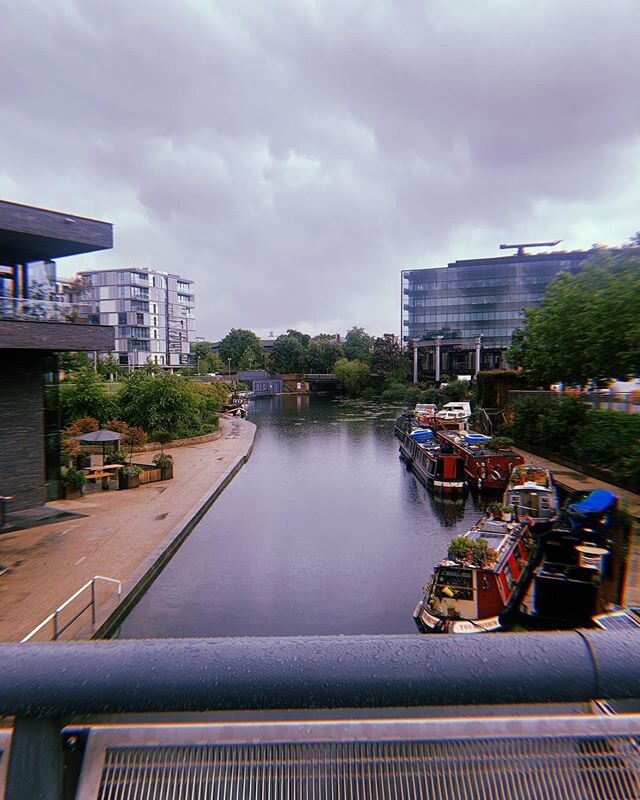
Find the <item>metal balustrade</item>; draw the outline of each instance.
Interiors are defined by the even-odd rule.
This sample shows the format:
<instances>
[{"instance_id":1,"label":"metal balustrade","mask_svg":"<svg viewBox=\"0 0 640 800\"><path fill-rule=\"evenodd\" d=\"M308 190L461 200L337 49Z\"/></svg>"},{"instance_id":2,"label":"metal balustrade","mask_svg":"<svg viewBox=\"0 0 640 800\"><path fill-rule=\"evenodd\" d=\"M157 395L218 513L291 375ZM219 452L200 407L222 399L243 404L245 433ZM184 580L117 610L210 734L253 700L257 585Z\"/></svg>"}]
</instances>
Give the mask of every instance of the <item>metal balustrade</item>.
<instances>
[{"instance_id":1,"label":"metal balustrade","mask_svg":"<svg viewBox=\"0 0 640 800\"><path fill-rule=\"evenodd\" d=\"M626 704L640 705L640 633L576 631L567 633L460 636L369 636L65 642L0 645L0 714L15 715L7 780L7 797L65 800L246 797L419 798L627 798L637 800L640 783L640 713L619 713Z\"/></svg>"},{"instance_id":2,"label":"metal balustrade","mask_svg":"<svg viewBox=\"0 0 640 800\"><path fill-rule=\"evenodd\" d=\"M117 585L117 595L119 599L122 592L122 586L119 580L103 576L95 576L80 588L21 640L21 644L29 641L50 623L53 625L51 637L54 641L87 611L91 609L92 617L92 625L96 625L96 582L101 581ZM79 597L88 590L90 590L90 598L88 603L74 613L72 617L64 625L60 625L60 613Z\"/></svg>"}]
</instances>

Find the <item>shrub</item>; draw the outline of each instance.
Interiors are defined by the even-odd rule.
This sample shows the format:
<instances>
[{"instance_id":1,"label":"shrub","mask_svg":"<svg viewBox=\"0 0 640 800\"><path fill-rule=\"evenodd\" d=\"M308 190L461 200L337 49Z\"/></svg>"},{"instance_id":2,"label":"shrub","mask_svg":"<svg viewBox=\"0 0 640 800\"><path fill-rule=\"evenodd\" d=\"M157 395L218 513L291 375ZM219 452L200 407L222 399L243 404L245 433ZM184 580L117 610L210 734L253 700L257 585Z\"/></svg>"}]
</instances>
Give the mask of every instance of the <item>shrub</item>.
<instances>
[{"instance_id":1,"label":"shrub","mask_svg":"<svg viewBox=\"0 0 640 800\"><path fill-rule=\"evenodd\" d=\"M141 467L137 465L130 464L122 467L118 470L119 474L126 478L131 478L139 476L143 471Z\"/></svg>"},{"instance_id":2,"label":"shrub","mask_svg":"<svg viewBox=\"0 0 640 800\"><path fill-rule=\"evenodd\" d=\"M173 457L169 454L160 453L153 457L152 462L154 466L162 468L168 467L174 463Z\"/></svg>"},{"instance_id":3,"label":"shrub","mask_svg":"<svg viewBox=\"0 0 640 800\"><path fill-rule=\"evenodd\" d=\"M64 478L64 481L69 488L73 490L80 490L86 483L87 479L84 473L75 469L71 468L66 471Z\"/></svg>"}]
</instances>

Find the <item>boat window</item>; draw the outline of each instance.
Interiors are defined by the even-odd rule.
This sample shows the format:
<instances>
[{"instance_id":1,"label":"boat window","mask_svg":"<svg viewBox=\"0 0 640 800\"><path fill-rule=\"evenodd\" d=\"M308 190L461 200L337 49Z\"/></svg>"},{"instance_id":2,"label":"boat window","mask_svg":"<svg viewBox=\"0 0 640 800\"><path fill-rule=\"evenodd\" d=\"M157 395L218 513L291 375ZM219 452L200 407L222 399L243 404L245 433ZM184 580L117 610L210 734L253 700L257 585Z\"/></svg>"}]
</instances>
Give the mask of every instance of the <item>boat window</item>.
<instances>
[{"instance_id":1,"label":"boat window","mask_svg":"<svg viewBox=\"0 0 640 800\"><path fill-rule=\"evenodd\" d=\"M509 564L506 564L504 568L504 573L509 589L512 589L516 582Z\"/></svg>"},{"instance_id":2,"label":"boat window","mask_svg":"<svg viewBox=\"0 0 640 800\"><path fill-rule=\"evenodd\" d=\"M464 600L473 600L473 575L471 570L442 568L438 570L434 592L437 597L447 597L447 594L443 595L442 590L447 586L454 594L455 599Z\"/></svg>"}]
</instances>

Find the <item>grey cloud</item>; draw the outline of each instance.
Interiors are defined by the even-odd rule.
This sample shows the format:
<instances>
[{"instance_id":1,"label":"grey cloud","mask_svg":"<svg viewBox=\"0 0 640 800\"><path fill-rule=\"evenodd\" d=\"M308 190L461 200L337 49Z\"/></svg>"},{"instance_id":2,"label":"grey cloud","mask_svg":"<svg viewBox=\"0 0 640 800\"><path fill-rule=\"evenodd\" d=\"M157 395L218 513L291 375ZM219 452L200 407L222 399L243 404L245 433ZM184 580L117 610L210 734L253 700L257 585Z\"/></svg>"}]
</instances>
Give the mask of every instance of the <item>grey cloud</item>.
<instances>
[{"instance_id":1,"label":"grey cloud","mask_svg":"<svg viewBox=\"0 0 640 800\"><path fill-rule=\"evenodd\" d=\"M116 250L82 260L72 258L65 269L138 263L183 273L196 281L199 334L217 339L233 325L265 330L308 325L311 332L360 323L375 333L399 329L399 270L411 266L436 266L456 258L491 254L504 238L570 238L566 246L586 246L609 235L624 239L638 199L638 113L634 99L640 56L636 47L635 2L506 2L483 0L467 3L371 0L334 2L174 0L170 2L26 0L0 12L0 145L0 191L5 197L115 221Z\"/></svg>"}]
</instances>

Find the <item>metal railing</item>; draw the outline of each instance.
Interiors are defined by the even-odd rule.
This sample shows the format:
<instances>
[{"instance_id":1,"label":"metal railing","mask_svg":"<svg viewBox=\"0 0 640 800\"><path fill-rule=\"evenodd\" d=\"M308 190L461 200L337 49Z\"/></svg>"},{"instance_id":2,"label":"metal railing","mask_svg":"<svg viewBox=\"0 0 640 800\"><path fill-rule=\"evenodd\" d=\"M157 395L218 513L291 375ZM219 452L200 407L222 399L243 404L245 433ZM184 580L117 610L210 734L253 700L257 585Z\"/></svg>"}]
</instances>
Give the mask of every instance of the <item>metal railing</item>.
<instances>
[{"instance_id":1,"label":"metal railing","mask_svg":"<svg viewBox=\"0 0 640 800\"><path fill-rule=\"evenodd\" d=\"M95 305L88 303L73 303L55 300L15 298L8 296L0 296L0 319L8 319L22 321L61 322L88 322L97 312Z\"/></svg>"},{"instance_id":2,"label":"metal railing","mask_svg":"<svg viewBox=\"0 0 640 800\"><path fill-rule=\"evenodd\" d=\"M52 640L54 641L87 611L91 608L92 616L92 623L95 627L96 621L96 581L103 581L112 583L117 585L117 596L120 597L122 592L122 586L119 580L103 576L95 576L84 585L59 606L35 628L25 637L21 641L21 643L28 642L36 634L52 621L53 623L53 633ZM90 601L74 614L71 619L61 626L59 620L60 612L66 608L84 592L90 588Z\"/></svg>"},{"instance_id":3,"label":"metal railing","mask_svg":"<svg viewBox=\"0 0 640 800\"><path fill-rule=\"evenodd\" d=\"M640 633L576 631L569 633L488 634L467 637L418 635L94 641L0 645L0 714L14 716L7 766L7 799L39 797L43 800L212 796L273 797L474 797L635 798L638 781L640 716L623 710L640 699ZM173 718L148 721L155 712L187 712ZM586 711L584 705L604 702L614 711ZM474 713L472 706L493 705L498 712ZM133 716L106 721L109 714ZM445 716L428 708L440 705Z\"/></svg>"}]
</instances>

